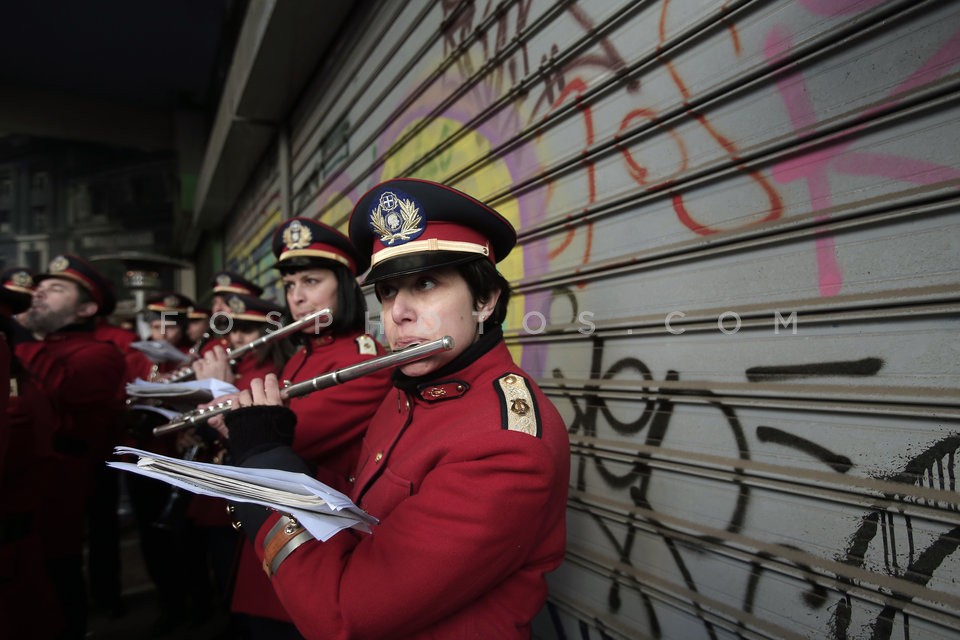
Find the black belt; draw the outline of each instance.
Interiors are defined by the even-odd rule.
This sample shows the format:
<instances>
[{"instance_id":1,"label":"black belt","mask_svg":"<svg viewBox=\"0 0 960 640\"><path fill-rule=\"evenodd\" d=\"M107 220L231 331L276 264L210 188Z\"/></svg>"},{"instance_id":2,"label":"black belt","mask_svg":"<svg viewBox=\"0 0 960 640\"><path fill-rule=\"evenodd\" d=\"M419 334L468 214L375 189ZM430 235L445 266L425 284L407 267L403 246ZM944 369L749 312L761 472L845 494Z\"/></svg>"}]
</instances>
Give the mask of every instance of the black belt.
<instances>
[{"instance_id":1,"label":"black belt","mask_svg":"<svg viewBox=\"0 0 960 640\"><path fill-rule=\"evenodd\" d=\"M17 513L19 514L0 515L0 545L12 543L26 536L30 532L32 518L32 514Z\"/></svg>"}]
</instances>

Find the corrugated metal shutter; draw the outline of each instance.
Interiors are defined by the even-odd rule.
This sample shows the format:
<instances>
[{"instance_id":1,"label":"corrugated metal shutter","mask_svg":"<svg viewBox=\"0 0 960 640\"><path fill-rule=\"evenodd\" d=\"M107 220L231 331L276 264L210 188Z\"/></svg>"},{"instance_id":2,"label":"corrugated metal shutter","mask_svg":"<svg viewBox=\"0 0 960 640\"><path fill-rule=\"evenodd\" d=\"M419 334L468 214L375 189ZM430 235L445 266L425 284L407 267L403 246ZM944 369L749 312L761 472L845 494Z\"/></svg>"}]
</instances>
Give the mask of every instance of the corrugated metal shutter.
<instances>
[{"instance_id":1,"label":"corrugated metal shutter","mask_svg":"<svg viewBox=\"0 0 960 640\"><path fill-rule=\"evenodd\" d=\"M384 178L405 174L447 182L491 203L518 225L522 247L501 267L518 290L506 334L521 364L539 379L568 420L573 451L567 563L551 578L550 606L534 625L538 638L960 637L960 526L956 480L960 432L958 317L960 144L960 3L874 0L562 2L528 1L496 3L382 2L317 81L291 119L294 212L342 226L359 195ZM270 209L266 195L249 211Z\"/></svg>"},{"instance_id":2,"label":"corrugated metal shutter","mask_svg":"<svg viewBox=\"0 0 960 640\"><path fill-rule=\"evenodd\" d=\"M242 196L235 215L231 216L225 235L225 267L236 272L265 288L264 297L283 302L278 283L279 274L273 267L276 261L272 252L272 232L282 219L280 195L279 175L276 168L276 152L272 151Z\"/></svg>"}]
</instances>

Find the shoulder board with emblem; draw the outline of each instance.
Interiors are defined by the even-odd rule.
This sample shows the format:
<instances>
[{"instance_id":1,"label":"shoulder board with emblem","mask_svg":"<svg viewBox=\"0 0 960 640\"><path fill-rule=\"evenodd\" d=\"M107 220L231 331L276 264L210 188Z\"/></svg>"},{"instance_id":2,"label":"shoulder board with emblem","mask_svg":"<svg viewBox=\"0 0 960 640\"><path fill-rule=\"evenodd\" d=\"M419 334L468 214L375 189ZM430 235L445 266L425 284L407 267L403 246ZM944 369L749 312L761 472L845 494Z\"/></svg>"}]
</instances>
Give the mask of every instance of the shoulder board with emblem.
<instances>
[{"instance_id":1,"label":"shoulder board with emblem","mask_svg":"<svg viewBox=\"0 0 960 640\"><path fill-rule=\"evenodd\" d=\"M355 338L358 346L358 352L362 355L377 355L376 343L371 336L364 334Z\"/></svg>"},{"instance_id":2,"label":"shoulder board with emblem","mask_svg":"<svg viewBox=\"0 0 960 640\"><path fill-rule=\"evenodd\" d=\"M539 438L541 434L541 428L535 398L526 379L519 375L510 373L495 380L494 385L500 399L501 408L502 426L504 430L519 431Z\"/></svg>"}]
</instances>

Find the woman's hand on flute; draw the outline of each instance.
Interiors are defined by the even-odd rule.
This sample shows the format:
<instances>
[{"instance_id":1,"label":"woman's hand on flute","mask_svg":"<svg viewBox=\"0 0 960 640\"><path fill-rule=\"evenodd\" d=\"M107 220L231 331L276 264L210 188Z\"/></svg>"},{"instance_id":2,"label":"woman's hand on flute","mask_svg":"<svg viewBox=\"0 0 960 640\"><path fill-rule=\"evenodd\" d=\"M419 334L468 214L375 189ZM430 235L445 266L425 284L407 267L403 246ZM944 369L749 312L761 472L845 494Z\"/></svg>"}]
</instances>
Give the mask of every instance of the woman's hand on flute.
<instances>
[{"instance_id":1,"label":"woman's hand on flute","mask_svg":"<svg viewBox=\"0 0 960 640\"><path fill-rule=\"evenodd\" d=\"M211 350L205 353L203 357L193 362L191 366L195 374L196 380L211 379L217 379L227 383L233 384L235 380L235 376L230 363L230 359L225 349L218 345Z\"/></svg>"},{"instance_id":2,"label":"woman's hand on flute","mask_svg":"<svg viewBox=\"0 0 960 640\"><path fill-rule=\"evenodd\" d=\"M292 444L296 422L296 414L284 407L277 376L273 374L269 374L263 379L253 379L250 388L240 393L232 410L223 416L227 429L228 447L233 458L237 464L242 464L244 460L251 456L274 448Z\"/></svg>"}]
</instances>

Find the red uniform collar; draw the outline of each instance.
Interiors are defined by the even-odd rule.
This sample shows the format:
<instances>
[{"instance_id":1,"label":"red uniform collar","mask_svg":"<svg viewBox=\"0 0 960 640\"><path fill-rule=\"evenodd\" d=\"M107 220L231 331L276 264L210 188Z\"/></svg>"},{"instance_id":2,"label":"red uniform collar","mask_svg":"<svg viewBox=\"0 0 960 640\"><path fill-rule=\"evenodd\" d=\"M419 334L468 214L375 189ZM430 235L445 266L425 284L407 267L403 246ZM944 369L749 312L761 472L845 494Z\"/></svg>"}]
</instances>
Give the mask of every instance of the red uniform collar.
<instances>
[{"instance_id":1,"label":"red uniform collar","mask_svg":"<svg viewBox=\"0 0 960 640\"><path fill-rule=\"evenodd\" d=\"M94 327L93 323L75 323L61 328L51 333L44 336L43 342L56 342L80 338L87 338L92 336L94 331Z\"/></svg>"},{"instance_id":2,"label":"red uniform collar","mask_svg":"<svg viewBox=\"0 0 960 640\"><path fill-rule=\"evenodd\" d=\"M411 377L405 376L397 370L393 377L395 386L399 389L407 392L420 401L432 403L460 398L467 394L473 384L480 380L492 366L499 371L511 367L513 360L502 338L502 331L498 327L493 331L488 331L475 343L459 356L442 368L424 377Z\"/></svg>"}]
</instances>

